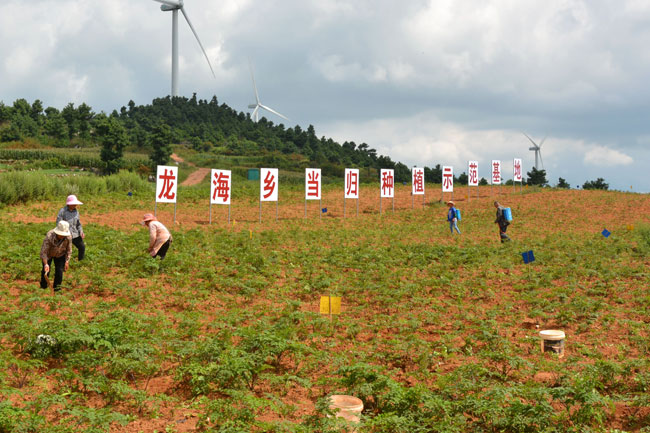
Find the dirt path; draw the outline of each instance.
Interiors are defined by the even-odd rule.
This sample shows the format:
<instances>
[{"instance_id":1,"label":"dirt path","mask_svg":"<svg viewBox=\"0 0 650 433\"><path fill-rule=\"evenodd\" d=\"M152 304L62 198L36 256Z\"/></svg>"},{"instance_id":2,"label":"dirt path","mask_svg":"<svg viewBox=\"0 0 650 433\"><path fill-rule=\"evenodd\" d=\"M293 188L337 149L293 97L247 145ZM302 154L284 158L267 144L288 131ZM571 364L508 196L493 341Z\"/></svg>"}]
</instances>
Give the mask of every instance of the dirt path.
<instances>
[{"instance_id":1,"label":"dirt path","mask_svg":"<svg viewBox=\"0 0 650 433\"><path fill-rule=\"evenodd\" d=\"M184 186L188 186L195 185L199 183L209 174L211 169L207 168L199 168L192 173L180 184ZM171 157L175 162L180 163L186 163L185 162L184 159L175 154L172 154ZM188 161L186 164L191 167L195 167L196 166Z\"/></svg>"}]
</instances>

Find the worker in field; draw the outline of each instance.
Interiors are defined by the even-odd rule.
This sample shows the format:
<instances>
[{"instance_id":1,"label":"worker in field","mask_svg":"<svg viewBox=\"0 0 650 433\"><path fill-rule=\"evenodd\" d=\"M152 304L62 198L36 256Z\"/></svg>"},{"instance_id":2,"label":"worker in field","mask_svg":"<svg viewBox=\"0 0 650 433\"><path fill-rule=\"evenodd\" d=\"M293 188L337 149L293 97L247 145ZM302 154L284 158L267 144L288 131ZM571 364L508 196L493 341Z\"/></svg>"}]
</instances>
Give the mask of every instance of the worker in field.
<instances>
[{"instance_id":1,"label":"worker in field","mask_svg":"<svg viewBox=\"0 0 650 433\"><path fill-rule=\"evenodd\" d=\"M56 227L52 230L48 231L42 244L40 255L42 266L41 279L40 284L41 288L48 288L50 267L54 262L55 270L55 274L53 286L54 291L59 291L63 276L64 271L68 270L72 249L72 239L69 224L65 221L59 221Z\"/></svg>"},{"instance_id":2,"label":"worker in field","mask_svg":"<svg viewBox=\"0 0 650 433\"><path fill-rule=\"evenodd\" d=\"M159 257L164 259L172 241L172 236L166 227L160 222L156 218L152 213L145 214L141 223L149 228L150 238L148 251L152 258Z\"/></svg>"},{"instance_id":3,"label":"worker in field","mask_svg":"<svg viewBox=\"0 0 650 433\"><path fill-rule=\"evenodd\" d=\"M457 225L458 219L458 212L455 206L455 202L451 201L448 201L447 204L449 208L447 217L447 221L449 222L451 234L453 235L455 229L459 235L461 233Z\"/></svg>"},{"instance_id":4,"label":"worker in field","mask_svg":"<svg viewBox=\"0 0 650 433\"><path fill-rule=\"evenodd\" d=\"M66 206L65 206L59 210L56 221L57 225L61 221L66 221L69 225L73 245L78 249L78 260L83 260L85 253L85 245L84 241L85 237L77 208L84 203L79 201L75 195L69 195L66 200Z\"/></svg>"},{"instance_id":5,"label":"worker in field","mask_svg":"<svg viewBox=\"0 0 650 433\"><path fill-rule=\"evenodd\" d=\"M495 223L498 224L500 236L501 243L511 240L506 233L507 228L510 223L507 217L506 207L505 209L498 201L494 201L494 205L496 209L496 216Z\"/></svg>"}]
</instances>

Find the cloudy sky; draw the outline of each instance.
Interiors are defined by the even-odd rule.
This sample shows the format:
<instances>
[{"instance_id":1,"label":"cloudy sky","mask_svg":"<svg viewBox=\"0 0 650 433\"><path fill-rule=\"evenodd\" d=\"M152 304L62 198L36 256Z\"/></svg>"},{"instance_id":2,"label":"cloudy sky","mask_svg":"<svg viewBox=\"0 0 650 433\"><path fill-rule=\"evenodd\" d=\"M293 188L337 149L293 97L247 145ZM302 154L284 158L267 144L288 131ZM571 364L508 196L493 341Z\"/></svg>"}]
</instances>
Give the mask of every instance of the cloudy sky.
<instances>
[{"instance_id":1,"label":"cloudy sky","mask_svg":"<svg viewBox=\"0 0 650 433\"><path fill-rule=\"evenodd\" d=\"M185 0L185 8L204 45L216 73L215 80L188 25L180 17L180 94L208 99L213 96L242 112L254 101L248 58L253 65L261 101L292 119L285 126L314 124L317 135L367 143L380 153L412 166L454 165L456 173L466 171L467 160L478 159L480 175L487 178L490 159L503 159L505 172L511 174L512 158L523 157L525 172L535 163L524 132L537 141L547 137L541 152L551 185L563 177L573 186L602 177L615 189L650 192L650 84L650 3L646 0L479 0L290 0L272 1L226 0ZM16 98L41 99L45 105L61 108L69 102L90 104L95 111L118 109L132 99L139 105L170 93L171 45L171 12L161 12L159 3L149 0L4 0L0 6L0 101L10 105ZM274 123L283 120L268 114Z\"/></svg>"}]
</instances>

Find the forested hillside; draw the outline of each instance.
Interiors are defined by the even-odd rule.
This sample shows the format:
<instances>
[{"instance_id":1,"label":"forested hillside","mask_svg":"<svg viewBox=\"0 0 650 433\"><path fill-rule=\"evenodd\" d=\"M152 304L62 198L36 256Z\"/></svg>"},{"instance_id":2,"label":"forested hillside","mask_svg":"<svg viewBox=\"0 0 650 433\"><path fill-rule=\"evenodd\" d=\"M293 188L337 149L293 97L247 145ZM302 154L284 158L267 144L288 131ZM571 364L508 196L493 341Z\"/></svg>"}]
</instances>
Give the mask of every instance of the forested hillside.
<instances>
[{"instance_id":1,"label":"forested hillside","mask_svg":"<svg viewBox=\"0 0 650 433\"><path fill-rule=\"evenodd\" d=\"M109 114L95 113L89 105L83 103L76 107L71 102L61 110L53 107L44 108L40 99L30 104L26 99L18 99L10 106L0 102L0 144L1 148L48 147L75 148L115 146L109 151L118 153L123 150L150 155L161 140L176 144L182 144L199 152L216 155L245 156L269 155L274 163L284 169L300 169L296 161L322 168L324 175L341 175L345 167L380 168L394 168L397 182L410 180L410 170L406 165L392 161L390 157L380 155L366 143L345 142L341 144L323 136L319 138L312 124L304 131L300 126L286 127L263 118L257 123L252 121L250 114L236 111L225 104L220 104L215 96L209 101L194 97L173 97L157 98L147 105L136 105L133 101ZM425 173L431 182L440 181L438 170L429 170ZM109 172L119 168L117 163L115 167L106 167Z\"/></svg>"}]
</instances>

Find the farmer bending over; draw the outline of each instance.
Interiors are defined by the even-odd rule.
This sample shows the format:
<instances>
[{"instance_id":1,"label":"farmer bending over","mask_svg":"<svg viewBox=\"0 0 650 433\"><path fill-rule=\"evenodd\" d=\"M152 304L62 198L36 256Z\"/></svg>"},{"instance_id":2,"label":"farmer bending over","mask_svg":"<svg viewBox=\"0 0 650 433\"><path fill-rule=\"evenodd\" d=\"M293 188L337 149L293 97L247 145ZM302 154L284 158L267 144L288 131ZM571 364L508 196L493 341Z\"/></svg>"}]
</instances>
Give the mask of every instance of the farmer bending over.
<instances>
[{"instance_id":1,"label":"farmer bending over","mask_svg":"<svg viewBox=\"0 0 650 433\"><path fill-rule=\"evenodd\" d=\"M68 222L64 221L60 221L55 228L47 232L41 248L40 257L43 264L40 284L41 288L47 288L48 284L46 277L49 277L50 266L54 261L55 269L55 276L53 285L54 291L59 291L63 276L63 272L68 270L69 262L72 250L72 240Z\"/></svg>"},{"instance_id":2,"label":"farmer bending over","mask_svg":"<svg viewBox=\"0 0 650 433\"><path fill-rule=\"evenodd\" d=\"M141 223L149 228L150 236L150 240L148 250L149 254L153 257L159 256L161 260L165 258L167 252L172 241L172 237L170 233L164 225L156 219L154 215L149 213L145 214Z\"/></svg>"}]
</instances>

